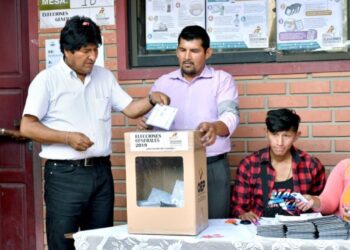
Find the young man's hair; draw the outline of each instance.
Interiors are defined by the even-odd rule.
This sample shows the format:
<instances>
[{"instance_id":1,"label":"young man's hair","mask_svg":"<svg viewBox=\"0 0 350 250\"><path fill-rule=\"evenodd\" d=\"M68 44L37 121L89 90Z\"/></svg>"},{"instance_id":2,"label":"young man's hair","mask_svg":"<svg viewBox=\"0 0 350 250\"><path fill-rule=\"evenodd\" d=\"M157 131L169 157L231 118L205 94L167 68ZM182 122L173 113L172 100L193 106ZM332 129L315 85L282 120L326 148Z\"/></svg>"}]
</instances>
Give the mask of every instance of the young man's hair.
<instances>
[{"instance_id":1,"label":"young man's hair","mask_svg":"<svg viewBox=\"0 0 350 250\"><path fill-rule=\"evenodd\" d=\"M273 133L283 131L287 131L292 130L293 132L297 132L299 127L300 120L300 116L296 114L297 113L293 110L292 110L284 108L283 109L271 110L267 112L267 116L265 121L268 131L272 132Z\"/></svg>"},{"instance_id":2,"label":"young man's hair","mask_svg":"<svg viewBox=\"0 0 350 250\"><path fill-rule=\"evenodd\" d=\"M195 39L198 39L202 41L202 47L203 47L205 51L210 47L210 39L205 29L200 26L196 25L191 25L193 26L187 26L184 28L183 29L179 35L178 40L178 44L180 44L180 40L183 39L187 41L191 41Z\"/></svg>"},{"instance_id":3,"label":"young man's hair","mask_svg":"<svg viewBox=\"0 0 350 250\"><path fill-rule=\"evenodd\" d=\"M60 49L63 54L65 49L69 51L73 52L89 44L95 44L98 48L102 44L101 33L99 26L97 26L95 22L93 22L90 18L82 16L74 16L69 19L66 23L64 27L61 31L60 38Z\"/></svg>"}]
</instances>

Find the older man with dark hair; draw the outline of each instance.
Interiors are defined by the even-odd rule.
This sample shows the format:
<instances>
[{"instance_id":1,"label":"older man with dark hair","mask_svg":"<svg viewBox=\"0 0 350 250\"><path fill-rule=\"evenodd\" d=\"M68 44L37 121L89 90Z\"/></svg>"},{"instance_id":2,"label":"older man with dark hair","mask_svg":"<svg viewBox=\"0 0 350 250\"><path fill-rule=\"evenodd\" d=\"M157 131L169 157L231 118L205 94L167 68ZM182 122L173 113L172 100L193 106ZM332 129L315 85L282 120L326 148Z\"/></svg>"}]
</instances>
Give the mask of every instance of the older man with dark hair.
<instances>
[{"instance_id":1,"label":"older man with dark hair","mask_svg":"<svg viewBox=\"0 0 350 250\"><path fill-rule=\"evenodd\" d=\"M136 118L148 112L156 103L163 104L169 104L169 97L159 92L154 92L148 97L133 101L131 97L120 87L112 72L104 68L94 65L98 55L98 47L101 43L101 30L91 19L86 17L75 16L66 22L60 36L60 46L64 58L56 65L39 73L32 82L30 86L21 124L21 131L22 135L42 143L41 157L47 159L45 166L46 229L49 249L74 249L73 240L64 239L64 234L78 231L79 228L83 230L113 226L114 189L110 158L111 150L111 110L121 111L126 117Z\"/></svg>"}]
</instances>

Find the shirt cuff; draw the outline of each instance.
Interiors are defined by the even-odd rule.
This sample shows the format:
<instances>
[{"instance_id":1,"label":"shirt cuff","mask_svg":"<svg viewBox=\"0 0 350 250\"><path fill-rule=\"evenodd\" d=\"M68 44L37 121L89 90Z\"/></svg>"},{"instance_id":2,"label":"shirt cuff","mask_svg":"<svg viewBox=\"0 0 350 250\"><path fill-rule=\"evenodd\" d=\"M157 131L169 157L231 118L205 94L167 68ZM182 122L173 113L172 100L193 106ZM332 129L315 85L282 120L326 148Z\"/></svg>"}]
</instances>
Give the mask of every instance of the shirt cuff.
<instances>
[{"instance_id":1,"label":"shirt cuff","mask_svg":"<svg viewBox=\"0 0 350 250\"><path fill-rule=\"evenodd\" d=\"M236 115L230 112L225 112L219 116L219 121L222 121L227 127L229 131L229 135L226 137L230 137L236 129L239 124L240 120L239 116Z\"/></svg>"}]
</instances>

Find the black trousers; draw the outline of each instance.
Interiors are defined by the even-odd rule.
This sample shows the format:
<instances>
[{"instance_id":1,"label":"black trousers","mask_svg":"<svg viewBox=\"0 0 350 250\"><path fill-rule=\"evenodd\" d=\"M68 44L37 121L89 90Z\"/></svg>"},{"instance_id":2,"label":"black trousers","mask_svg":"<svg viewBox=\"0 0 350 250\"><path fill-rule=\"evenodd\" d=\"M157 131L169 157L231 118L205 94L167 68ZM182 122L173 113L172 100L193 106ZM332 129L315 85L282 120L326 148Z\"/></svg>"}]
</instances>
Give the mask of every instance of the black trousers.
<instances>
[{"instance_id":1,"label":"black trousers","mask_svg":"<svg viewBox=\"0 0 350 250\"><path fill-rule=\"evenodd\" d=\"M231 179L230 168L225 154L223 157L213 157L207 158L208 188L208 213L209 219L218 219L229 218L231 213L230 211L231 203L231 185L230 183Z\"/></svg>"},{"instance_id":2,"label":"black trousers","mask_svg":"<svg viewBox=\"0 0 350 250\"><path fill-rule=\"evenodd\" d=\"M108 156L95 161L92 166L85 166L77 161L65 161L47 160L45 167L45 194L44 194L46 206L46 227L48 247L51 250L67 250L74 249L74 240L65 238L63 234L77 232L79 229L84 230L113 226L114 192L113 178L111 171L111 164Z\"/></svg>"}]
</instances>

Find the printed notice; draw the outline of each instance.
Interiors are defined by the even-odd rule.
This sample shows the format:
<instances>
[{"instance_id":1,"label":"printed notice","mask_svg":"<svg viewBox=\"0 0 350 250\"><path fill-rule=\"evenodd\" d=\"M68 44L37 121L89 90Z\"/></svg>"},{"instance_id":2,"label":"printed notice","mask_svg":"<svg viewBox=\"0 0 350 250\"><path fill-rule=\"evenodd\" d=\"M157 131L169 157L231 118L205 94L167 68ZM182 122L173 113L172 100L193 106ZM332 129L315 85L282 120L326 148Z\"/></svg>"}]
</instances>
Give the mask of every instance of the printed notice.
<instances>
[{"instance_id":1,"label":"printed notice","mask_svg":"<svg viewBox=\"0 0 350 250\"><path fill-rule=\"evenodd\" d=\"M184 27L190 25L197 25L205 27L205 0L146 0L146 50L175 50L177 46L177 39L179 34Z\"/></svg>"},{"instance_id":2,"label":"printed notice","mask_svg":"<svg viewBox=\"0 0 350 250\"><path fill-rule=\"evenodd\" d=\"M268 38L269 34L268 21L268 0L241 0L237 1L221 0L207 0L207 10L206 14L207 24L207 31L211 39L211 48L235 48L239 49L248 48L267 48L269 40Z\"/></svg>"},{"instance_id":3,"label":"printed notice","mask_svg":"<svg viewBox=\"0 0 350 250\"><path fill-rule=\"evenodd\" d=\"M130 133L130 151L187 151L189 148L188 136L187 132L181 131L171 131L167 132L146 132Z\"/></svg>"},{"instance_id":4,"label":"printed notice","mask_svg":"<svg viewBox=\"0 0 350 250\"><path fill-rule=\"evenodd\" d=\"M212 48L267 48L269 40L268 11L268 0L171 0L148 0L146 3L146 50L174 50L177 46L177 39L179 34L184 27L188 25L199 25L206 29L210 37Z\"/></svg>"},{"instance_id":5,"label":"printed notice","mask_svg":"<svg viewBox=\"0 0 350 250\"><path fill-rule=\"evenodd\" d=\"M85 16L91 18L98 25L115 25L114 10L114 0L39 0L40 16L40 28L44 29L47 28L62 28L65 24L68 19L76 15Z\"/></svg>"},{"instance_id":6,"label":"printed notice","mask_svg":"<svg viewBox=\"0 0 350 250\"><path fill-rule=\"evenodd\" d=\"M45 42L45 46L46 64L46 68L49 68L57 63L63 58L63 54L61 53L60 48L59 39L46 39ZM103 42L102 44L98 49L98 56L95 65L100 65L98 66L104 67L104 49ZM103 36L102 38L102 43L103 41Z\"/></svg>"},{"instance_id":7,"label":"printed notice","mask_svg":"<svg viewBox=\"0 0 350 250\"><path fill-rule=\"evenodd\" d=\"M344 40L343 27L343 7L347 5L344 0L300 0L296 1L284 0L276 0L277 30L277 50L333 50L341 48L343 45Z\"/></svg>"}]
</instances>

